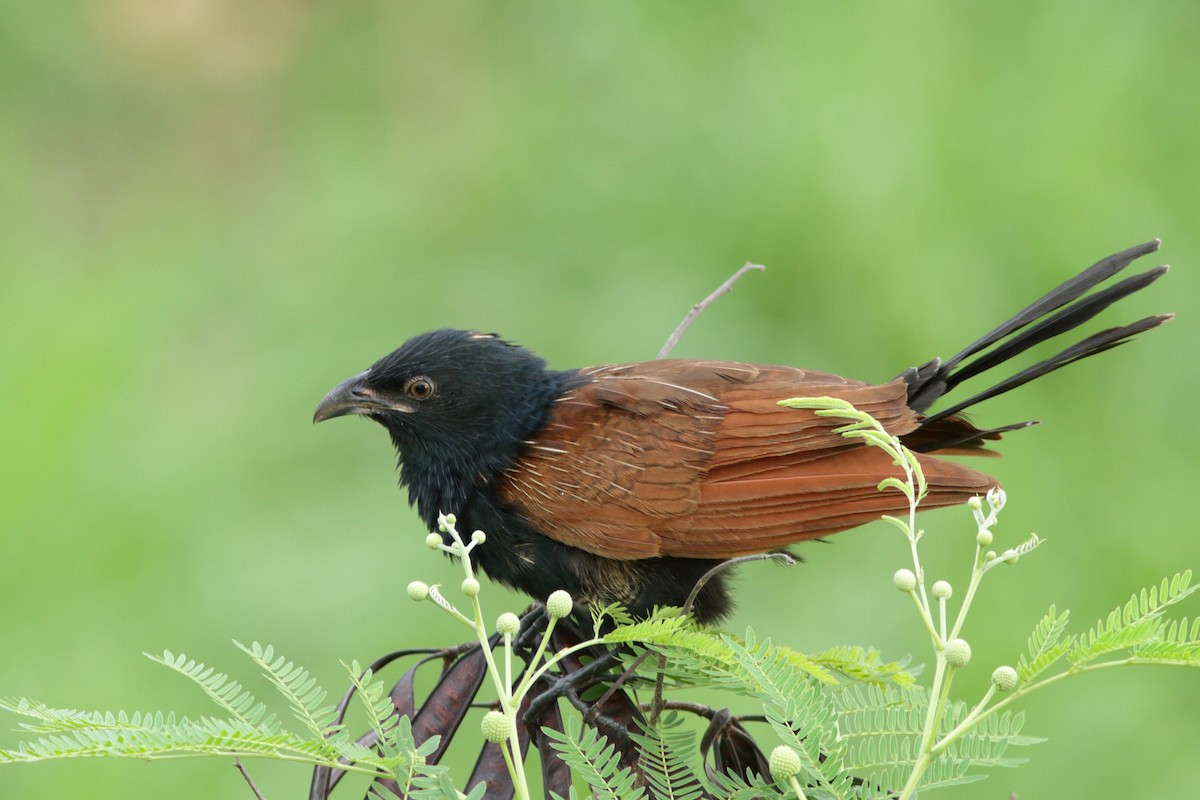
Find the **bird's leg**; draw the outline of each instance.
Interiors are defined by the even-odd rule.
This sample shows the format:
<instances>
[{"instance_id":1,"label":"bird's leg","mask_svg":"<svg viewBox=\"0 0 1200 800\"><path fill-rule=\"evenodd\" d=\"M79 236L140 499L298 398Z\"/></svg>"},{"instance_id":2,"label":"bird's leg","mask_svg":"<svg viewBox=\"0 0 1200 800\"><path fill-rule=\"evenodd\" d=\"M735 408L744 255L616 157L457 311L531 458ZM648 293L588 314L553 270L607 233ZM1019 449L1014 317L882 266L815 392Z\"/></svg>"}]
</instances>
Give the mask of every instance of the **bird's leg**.
<instances>
[{"instance_id":1,"label":"bird's leg","mask_svg":"<svg viewBox=\"0 0 1200 800\"><path fill-rule=\"evenodd\" d=\"M537 645L544 633L548 620L544 605L540 603L534 603L521 614L520 621L520 630L512 645L517 649L527 655L536 651Z\"/></svg>"},{"instance_id":2,"label":"bird's leg","mask_svg":"<svg viewBox=\"0 0 1200 800\"><path fill-rule=\"evenodd\" d=\"M538 721L551 712L559 697L564 698L584 714L586 722L617 741L629 741L626 735L629 729L642 721L641 711L628 695L611 688L597 702L589 703L581 697L583 691L600 683L613 680L612 667L618 663L618 651L598 645L588 650L592 660L584 662L582 651L563 656L559 663L561 671L557 677L543 676L539 685L540 692L532 701L522 719L528 728L536 731ZM579 645L585 639L568 619L559 621L551 636L552 650L558 652Z\"/></svg>"},{"instance_id":3,"label":"bird's leg","mask_svg":"<svg viewBox=\"0 0 1200 800\"><path fill-rule=\"evenodd\" d=\"M618 659L615 651L610 650L588 663L566 671L562 676L554 679L544 679L548 687L533 699L525 716L525 723L535 730L535 724L547 708L561 697L566 698L588 715L585 719L589 724L595 723L595 716L611 696L612 688L596 703L580 707L579 692L588 688L603 680L603 673L617 663Z\"/></svg>"}]
</instances>

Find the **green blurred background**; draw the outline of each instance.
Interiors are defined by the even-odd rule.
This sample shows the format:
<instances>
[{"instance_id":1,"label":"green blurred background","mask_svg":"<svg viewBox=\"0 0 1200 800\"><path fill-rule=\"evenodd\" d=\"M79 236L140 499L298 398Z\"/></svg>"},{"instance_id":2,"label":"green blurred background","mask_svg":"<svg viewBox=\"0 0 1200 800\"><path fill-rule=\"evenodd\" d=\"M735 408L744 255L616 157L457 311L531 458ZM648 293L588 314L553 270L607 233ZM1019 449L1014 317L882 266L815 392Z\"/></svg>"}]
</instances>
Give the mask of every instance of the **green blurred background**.
<instances>
[{"instance_id":1,"label":"green blurred background","mask_svg":"<svg viewBox=\"0 0 1200 800\"><path fill-rule=\"evenodd\" d=\"M1048 604L1072 608L1079 630L1143 585L1200 562L1194 509L1200 248L1200 12L1193 3L576 3L321 3L292 0L55 0L0 6L0 464L0 695L28 695L66 707L209 710L194 689L139 654L176 648L261 683L230 639L270 641L340 691L343 659L367 660L394 647L456 643L466 634L403 595L409 579L454 580L454 572L422 547L423 531L395 489L390 444L374 425L341 420L313 429L309 416L325 390L416 333L445 325L501 331L562 366L651 358L684 311L746 260L765 263L687 333L677 355L789 363L880 381L934 355L946 356L1050 286L1106 254L1158 235L1176 272L1105 319L1176 310L1181 319L1135 343L987 404L975 418L991 425L1037 416L1044 426L1006 438L1004 460L989 462L1011 493L997 542L1013 543L1033 529L1051 541L1035 556L988 579L970 630L976 660L956 688L975 698L995 665L1013 661ZM1072 681L1029 702L1026 732L1051 739L1021 753L1032 763L945 796L984 798L1189 796L1200 783L1200 674L1131 668ZM803 650L863 642L900 658L923 641L915 615L889 583L906 550L891 528L878 524L804 550L805 566L743 568L736 630L748 625ZM3 797L249 797L245 784L224 760L160 764L80 762L0 768ZM930 574L962 582L974 532L966 510L931 514ZM303 769L250 764L268 798L300 797L308 782ZM525 602L493 587L484 596L497 613Z\"/></svg>"}]
</instances>

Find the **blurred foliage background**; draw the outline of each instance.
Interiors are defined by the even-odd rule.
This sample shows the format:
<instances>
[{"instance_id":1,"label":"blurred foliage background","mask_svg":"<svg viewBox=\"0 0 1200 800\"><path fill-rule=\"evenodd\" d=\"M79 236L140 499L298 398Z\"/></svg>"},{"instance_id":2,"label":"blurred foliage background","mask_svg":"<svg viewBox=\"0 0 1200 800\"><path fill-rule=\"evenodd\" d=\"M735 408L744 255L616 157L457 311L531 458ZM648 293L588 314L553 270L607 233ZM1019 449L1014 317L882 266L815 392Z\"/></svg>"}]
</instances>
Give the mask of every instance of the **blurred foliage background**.
<instances>
[{"instance_id":1,"label":"blurred foliage background","mask_svg":"<svg viewBox=\"0 0 1200 800\"><path fill-rule=\"evenodd\" d=\"M210 710L189 684L142 659L141 651L182 650L260 683L229 639L270 641L340 692L343 660L366 660L396 647L456 643L466 634L403 595L410 578L453 579L454 572L422 547L423 531L395 489L390 444L372 424L340 421L313 429L309 416L325 390L416 333L441 325L495 330L534 348L557 367L651 358L684 311L746 260L765 263L687 333L677 355L789 363L880 381L934 355L947 356L1047 288L1106 254L1158 235L1176 272L1105 319L1111 324L1170 309L1181 319L1137 342L987 404L975 418L991 425L1037 416L1044 426L1006 438L1004 459L989 463L1011 493L998 544L1035 530L1050 541L1036 556L991 577L976 605L974 667L956 685L973 702L995 664L1013 662L1048 604L1072 608L1078 630L1162 575L1200 564L1194 509L1200 253L1200 9L1181 2L839 3L323 3L294 0L51 0L0 5L0 464L0 691L70 707ZM1020 754L1032 762L947 797L1179 797L1200 783L1200 682L1196 673L1124 670L1072 681L1029 702L1026 731L1051 740ZM924 642L916 616L889 582L906 551L892 528L878 524L802 550L809 562L792 570L760 565L742 570L740 611L733 621L808 651L843 643L875 644L897 658ZM4 797L249 797L241 778L223 761L164 764L77 762L0 769ZM963 582L974 533L967 510L928 515L930 574ZM250 764L268 798L300 797L308 782L302 769ZM525 603L493 587L484 595L497 613Z\"/></svg>"}]
</instances>

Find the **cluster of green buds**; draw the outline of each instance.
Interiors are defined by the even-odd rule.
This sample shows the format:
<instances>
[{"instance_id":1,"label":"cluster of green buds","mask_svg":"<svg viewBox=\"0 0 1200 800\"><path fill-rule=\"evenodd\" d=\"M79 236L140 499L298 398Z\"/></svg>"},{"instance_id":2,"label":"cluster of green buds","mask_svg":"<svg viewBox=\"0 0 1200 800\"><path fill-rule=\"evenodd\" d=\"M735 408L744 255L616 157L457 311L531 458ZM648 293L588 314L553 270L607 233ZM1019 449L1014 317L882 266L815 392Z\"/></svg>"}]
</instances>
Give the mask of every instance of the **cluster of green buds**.
<instances>
[{"instance_id":1,"label":"cluster of green buds","mask_svg":"<svg viewBox=\"0 0 1200 800\"><path fill-rule=\"evenodd\" d=\"M1006 503L1006 496L1003 490L997 487L990 490L986 496L986 514L984 508L984 499L973 497L968 503L973 513L977 526L976 545L983 550L982 565L985 570L1000 563L1015 564L1024 550L1020 548L1011 548L999 553L990 549L995 537L990 529L995 525L999 513ZM1035 547L1038 540L1034 536L1032 542ZM1033 547L1028 547L1023 552L1026 552Z\"/></svg>"},{"instance_id":2,"label":"cluster of green buds","mask_svg":"<svg viewBox=\"0 0 1200 800\"><path fill-rule=\"evenodd\" d=\"M974 497L967 501L976 522L975 551L971 575L956 615L952 618L947 604L956 593L950 581L939 579L930 584L927 595L916 543L920 536L909 535L913 565L896 570L892 577L894 587L912 598L930 635L938 657L930 697L946 698L955 672L968 666L972 657L972 649L968 641L960 636L972 600L985 572L1002 563L1012 564L1040 543L1035 535L1021 545L998 554L990 548L994 541L993 529L1006 500L1004 492L994 487L984 498ZM1005 665L993 670L990 686L984 696L957 726L943 737L939 737L936 722L941 713L930 706L920 746L921 752L928 753L944 747L963 731L967 730L985 713L995 694L1016 689L1019 683L1019 674L1013 667Z\"/></svg>"},{"instance_id":3,"label":"cluster of green buds","mask_svg":"<svg viewBox=\"0 0 1200 800\"><path fill-rule=\"evenodd\" d=\"M535 652L527 660L525 672L515 680L513 666L514 644L521 631L522 621L515 613L504 612L495 619L494 630L501 635L501 643L496 653L492 651L480 601L481 585L475 574L470 553L488 540L485 533L476 529L466 541L457 529L457 518L452 514L441 514L439 518L438 531L429 533L425 541L430 549L445 552L456 558L465 572L460 588L473 613L465 614L444 596L439 585L416 580L409 583L406 591L413 601L431 600L453 617L474 629L481 645L496 692L498 708L488 711L481 720L481 732L487 741L501 744L518 797L530 798L522 762L521 748L517 736L517 711L525 697L539 679L566 655L598 643L599 639L588 640L557 653L548 654L547 650L555 624L575 611L574 600L568 592L561 590L551 593L545 602L547 624Z\"/></svg>"}]
</instances>

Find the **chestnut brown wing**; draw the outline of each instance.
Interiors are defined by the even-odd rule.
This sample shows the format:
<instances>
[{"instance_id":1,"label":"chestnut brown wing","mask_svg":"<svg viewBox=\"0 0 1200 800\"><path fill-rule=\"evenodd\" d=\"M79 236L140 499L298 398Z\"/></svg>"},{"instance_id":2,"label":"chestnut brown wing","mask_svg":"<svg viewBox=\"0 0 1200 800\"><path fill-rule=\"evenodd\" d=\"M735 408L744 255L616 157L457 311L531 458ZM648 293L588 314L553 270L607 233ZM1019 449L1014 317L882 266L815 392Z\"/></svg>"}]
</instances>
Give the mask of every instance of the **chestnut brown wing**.
<instances>
[{"instance_id":1,"label":"chestnut brown wing","mask_svg":"<svg viewBox=\"0 0 1200 800\"><path fill-rule=\"evenodd\" d=\"M875 386L828 374L791 368L707 361L668 360L586 369L587 380L555 403L550 419L500 482L498 497L520 511L540 532L562 543L616 560L659 557L722 558L772 550L793 542L843 530L906 507L897 492L881 493L876 488L881 479L900 472L879 449L865 447L832 432L845 421L777 405L789 397L830 395L843 398L876 417L894 435L915 430L918 416L905 405L906 387L902 380ZM958 503L996 484L992 478L958 464L922 457L931 488L928 506Z\"/></svg>"}]
</instances>

